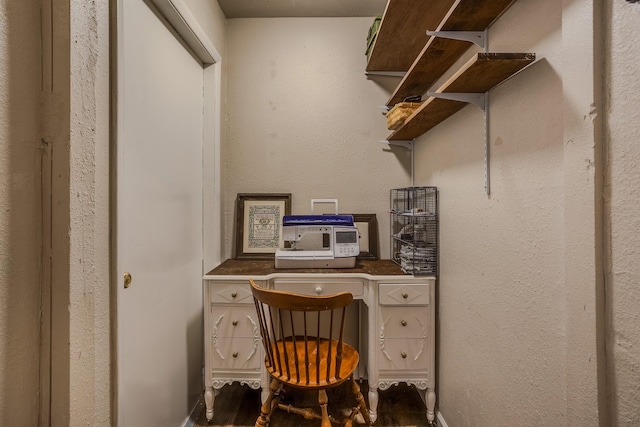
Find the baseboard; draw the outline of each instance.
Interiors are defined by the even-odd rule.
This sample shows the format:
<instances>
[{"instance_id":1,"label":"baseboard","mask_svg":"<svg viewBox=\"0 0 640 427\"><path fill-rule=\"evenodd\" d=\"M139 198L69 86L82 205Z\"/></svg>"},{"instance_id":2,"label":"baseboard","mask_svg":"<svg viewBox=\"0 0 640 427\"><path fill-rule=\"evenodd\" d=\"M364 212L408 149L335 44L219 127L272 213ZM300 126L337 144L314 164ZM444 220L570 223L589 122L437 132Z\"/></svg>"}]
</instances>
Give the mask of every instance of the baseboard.
<instances>
[{"instance_id":1,"label":"baseboard","mask_svg":"<svg viewBox=\"0 0 640 427\"><path fill-rule=\"evenodd\" d=\"M437 413L436 411L436 416L438 427L448 427L448 426L443 417L441 413L438 411Z\"/></svg>"},{"instance_id":2,"label":"baseboard","mask_svg":"<svg viewBox=\"0 0 640 427\"><path fill-rule=\"evenodd\" d=\"M204 406L204 403L201 397L196 403L189 416L185 422L183 427L195 427L198 418L201 413Z\"/></svg>"}]
</instances>

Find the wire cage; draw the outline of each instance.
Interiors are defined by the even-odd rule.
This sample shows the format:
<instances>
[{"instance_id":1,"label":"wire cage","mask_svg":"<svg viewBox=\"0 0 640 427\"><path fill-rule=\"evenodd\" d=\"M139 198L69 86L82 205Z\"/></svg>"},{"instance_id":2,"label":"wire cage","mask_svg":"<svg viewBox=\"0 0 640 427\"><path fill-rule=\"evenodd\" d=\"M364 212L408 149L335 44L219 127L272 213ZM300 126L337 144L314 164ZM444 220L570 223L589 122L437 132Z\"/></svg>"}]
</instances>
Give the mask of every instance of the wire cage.
<instances>
[{"instance_id":1,"label":"wire cage","mask_svg":"<svg viewBox=\"0 0 640 427\"><path fill-rule=\"evenodd\" d=\"M436 187L408 187L390 190L390 202L391 254L392 260L401 266L404 273L418 275L436 275L438 271L438 193Z\"/></svg>"}]
</instances>

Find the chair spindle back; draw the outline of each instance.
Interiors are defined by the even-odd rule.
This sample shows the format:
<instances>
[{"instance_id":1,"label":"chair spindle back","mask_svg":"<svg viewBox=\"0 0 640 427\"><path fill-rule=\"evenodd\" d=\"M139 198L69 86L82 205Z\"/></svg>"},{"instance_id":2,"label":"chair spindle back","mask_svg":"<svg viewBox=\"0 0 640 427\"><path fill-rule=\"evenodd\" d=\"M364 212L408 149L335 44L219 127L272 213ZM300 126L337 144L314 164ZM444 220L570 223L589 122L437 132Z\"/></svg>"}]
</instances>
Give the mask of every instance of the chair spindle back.
<instances>
[{"instance_id":1,"label":"chair spindle back","mask_svg":"<svg viewBox=\"0 0 640 427\"><path fill-rule=\"evenodd\" d=\"M354 298L349 292L343 292L328 296L314 296L264 289L257 286L254 281L250 280L264 348L267 368L271 375L293 384L304 386L326 385L342 378L341 367L343 352L343 338L346 309ZM300 361L304 361L304 366L300 366Z\"/></svg>"}]
</instances>

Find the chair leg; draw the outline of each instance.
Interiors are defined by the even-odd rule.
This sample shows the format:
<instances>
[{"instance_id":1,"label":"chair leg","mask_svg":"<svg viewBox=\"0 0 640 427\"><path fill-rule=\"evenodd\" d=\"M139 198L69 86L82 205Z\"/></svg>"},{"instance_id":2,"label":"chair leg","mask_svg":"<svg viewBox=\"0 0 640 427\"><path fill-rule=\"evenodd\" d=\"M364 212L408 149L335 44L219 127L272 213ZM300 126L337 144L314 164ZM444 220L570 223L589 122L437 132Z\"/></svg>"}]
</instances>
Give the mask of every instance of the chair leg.
<instances>
[{"instance_id":1,"label":"chair leg","mask_svg":"<svg viewBox=\"0 0 640 427\"><path fill-rule=\"evenodd\" d=\"M327 407L328 403L328 398L325 390L321 389L318 393L318 400L321 410L322 419L321 423L321 427L331 427L331 424L329 416Z\"/></svg>"},{"instance_id":2,"label":"chair leg","mask_svg":"<svg viewBox=\"0 0 640 427\"><path fill-rule=\"evenodd\" d=\"M352 392L355 397L358 409L363 417L367 426L372 424L370 419L369 412L366 405L364 398L360 390L360 388L355 379L353 375L351 378L352 386Z\"/></svg>"},{"instance_id":3,"label":"chair leg","mask_svg":"<svg viewBox=\"0 0 640 427\"><path fill-rule=\"evenodd\" d=\"M279 382L275 379L273 379L270 384L269 389L269 394L267 398L261 407L261 413L255 423L255 427L266 427L269 423L273 405L272 404L275 393L279 388Z\"/></svg>"}]
</instances>

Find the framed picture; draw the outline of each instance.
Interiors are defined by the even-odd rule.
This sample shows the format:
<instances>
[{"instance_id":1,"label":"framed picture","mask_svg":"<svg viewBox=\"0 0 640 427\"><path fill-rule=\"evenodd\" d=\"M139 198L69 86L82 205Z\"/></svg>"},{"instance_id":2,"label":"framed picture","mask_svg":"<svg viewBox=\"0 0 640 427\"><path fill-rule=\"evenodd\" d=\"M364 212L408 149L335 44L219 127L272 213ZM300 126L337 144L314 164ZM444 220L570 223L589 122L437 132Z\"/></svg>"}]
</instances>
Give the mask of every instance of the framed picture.
<instances>
[{"instance_id":1,"label":"framed picture","mask_svg":"<svg viewBox=\"0 0 640 427\"><path fill-rule=\"evenodd\" d=\"M377 260L379 256L378 227L377 219L375 214L352 214L354 218L354 223L358 229L360 248L360 253L357 259L362 260Z\"/></svg>"},{"instance_id":2,"label":"framed picture","mask_svg":"<svg viewBox=\"0 0 640 427\"><path fill-rule=\"evenodd\" d=\"M289 215L291 211L291 193L239 193L236 202L236 224L235 259L258 259L273 258L276 251L282 242L282 223L284 215Z\"/></svg>"}]
</instances>

